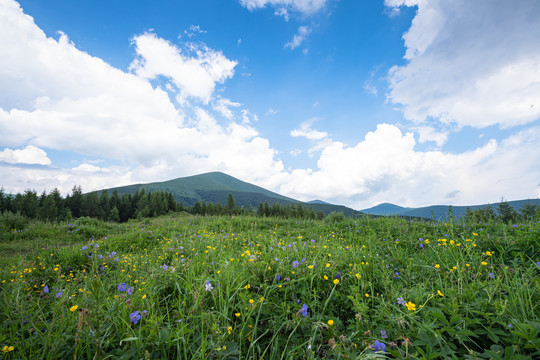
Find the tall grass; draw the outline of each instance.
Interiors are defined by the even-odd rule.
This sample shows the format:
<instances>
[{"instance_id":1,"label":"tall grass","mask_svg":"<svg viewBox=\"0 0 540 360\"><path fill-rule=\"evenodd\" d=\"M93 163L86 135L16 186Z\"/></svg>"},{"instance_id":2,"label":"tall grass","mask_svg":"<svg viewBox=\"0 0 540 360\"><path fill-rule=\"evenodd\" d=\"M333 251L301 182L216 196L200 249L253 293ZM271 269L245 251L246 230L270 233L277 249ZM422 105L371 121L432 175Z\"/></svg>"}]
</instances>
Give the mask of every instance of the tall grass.
<instances>
[{"instance_id":1,"label":"tall grass","mask_svg":"<svg viewBox=\"0 0 540 360\"><path fill-rule=\"evenodd\" d=\"M13 251L3 260L0 276L0 357L23 359L106 359L218 358L229 359L405 358L464 358L523 359L540 357L539 315L540 227L538 223L509 225L437 223L389 218L338 219L334 221L303 221L248 217L169 217L117 225L81 219L71 224L31 224L23 231L3 234L0 249ZM14 251L13 244L19 244L20 252Z\"/></svg>"}]
</instances>

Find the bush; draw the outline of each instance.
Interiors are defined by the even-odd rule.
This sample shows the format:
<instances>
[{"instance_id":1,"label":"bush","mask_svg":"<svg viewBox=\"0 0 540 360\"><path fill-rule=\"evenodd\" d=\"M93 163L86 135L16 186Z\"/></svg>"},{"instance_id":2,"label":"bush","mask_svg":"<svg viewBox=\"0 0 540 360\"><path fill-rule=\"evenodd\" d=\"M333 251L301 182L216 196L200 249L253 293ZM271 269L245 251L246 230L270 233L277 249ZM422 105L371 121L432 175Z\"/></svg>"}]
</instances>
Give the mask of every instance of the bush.
<instances>
[{"instance_id":1,"label":"bush","mask_svg":"<svg viewBox=\"0 0 540 360\"><path fill-rule=\"evenodd\" d=\"M0 214L0 230L3 232L9 232L13 230L22 230L26 228L29 222L29 219L19 213L14 213L9 211L5 211Z\"/></svg>"}]
</instances>

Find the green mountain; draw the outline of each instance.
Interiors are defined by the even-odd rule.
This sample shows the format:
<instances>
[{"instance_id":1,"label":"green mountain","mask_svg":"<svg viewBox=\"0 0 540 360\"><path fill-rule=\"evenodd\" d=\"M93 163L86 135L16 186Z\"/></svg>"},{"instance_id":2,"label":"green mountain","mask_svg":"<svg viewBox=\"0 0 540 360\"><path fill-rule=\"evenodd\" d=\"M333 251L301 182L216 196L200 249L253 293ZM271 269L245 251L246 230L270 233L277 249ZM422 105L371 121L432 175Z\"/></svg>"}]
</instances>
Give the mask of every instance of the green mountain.
<instances>
[{"instance_id":1,"label":"green mountain","mask_svg":"<svg viewBox=\"0 0 540 360\"><path fill-rule=\"evenodd\" d=\"M448 219L450 207L449 205L437 205L415 208L408 208L388 203L383 203L371 208L361 210L363 213L375 215L394 215L416 217L420 217L444 221ZM497 209L498 203L491 203L491 204L468 206L451 206L452 215L458 219L460 219L464 217L468 208L475 210L482 208L491 207L495 212ZM509 205L518 211L526 204L536 205L540 206L540 200L536 199L526 199L524 200L508 201Z\"/></svg>"},{"instance_id":2,"label":"green mountain","mask_svg":"<svg viewBox=\"0 0 540 360\"><path fill-rule=\"evenodd\" d=\"M171 192L177 202L181 202L185 206L192 206L197 202L202 202L203 200L207 203L211 202L214 204L220 203L224 206L226 206L228 194L231 193L237 206L247 208L252 207L256 210L260 202L268 202L270 207L275 203L282 205L295 205L299 202L306 207L312 207L316 213L320 210L325 214L329 214L333 211L338 212L342 212L347 216L354 216L362 214L355 210L342 206L325 203L304 203L299 201L267 190L261 187L242 181L231 176L220 172L211 172L208 173L174 179L168 181L143 184L137 184L107 189L109 196L113 191L117 191L120 196L124 194L133 194L137 191L144 189L145 192L162 191Z\"/></svg>"}]
</instances>

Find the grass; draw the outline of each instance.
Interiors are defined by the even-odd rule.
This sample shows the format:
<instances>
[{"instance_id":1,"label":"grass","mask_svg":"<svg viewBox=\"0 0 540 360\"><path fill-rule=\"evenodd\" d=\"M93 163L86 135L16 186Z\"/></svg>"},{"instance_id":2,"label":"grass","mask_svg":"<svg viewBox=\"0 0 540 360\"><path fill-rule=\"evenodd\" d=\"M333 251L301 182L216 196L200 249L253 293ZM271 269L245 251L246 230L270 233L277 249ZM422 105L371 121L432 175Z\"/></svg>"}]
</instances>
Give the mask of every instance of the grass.
<instances>
[{"instance_id":1,"label":"grass","mask_svg":"<svg viewBox=\"0 0 540 360\"><path fill-rule=\"evenodd\" d=\"M304 221L248 217L196 217L172 215L165 217L124 224L103 223L92 219L80 219L70 224L28 223L25 229L5 231L1 236L0 305L0 357L23 359L125 359L138 358L223 359L414 358L527 359L540 357L540 289L540 223L510 225L438 223L387 218L346 219L340 222Z\"/></svg>"}]
</instances>

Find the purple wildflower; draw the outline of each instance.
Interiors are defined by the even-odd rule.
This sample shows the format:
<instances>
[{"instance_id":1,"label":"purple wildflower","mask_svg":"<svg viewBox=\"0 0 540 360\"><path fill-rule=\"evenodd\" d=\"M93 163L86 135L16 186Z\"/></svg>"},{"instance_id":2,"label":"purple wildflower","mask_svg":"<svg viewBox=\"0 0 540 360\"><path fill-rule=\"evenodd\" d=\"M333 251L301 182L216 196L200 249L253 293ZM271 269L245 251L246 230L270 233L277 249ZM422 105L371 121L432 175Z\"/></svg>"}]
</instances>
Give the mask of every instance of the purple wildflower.
<instances>
[{"instance_id":1,"label":"purple wildflower","mask_svg":"<svg viewBox=\"0 0 540 360\"><path fill-rule=\"evenodd\" d=\"M140 320L141 316L139 313L138 309L137 311L134 312L130 314L130 322L134 324L138 324L136 323Z\"/></svg>"},{"instance_id":2,"label":"purple wildflower","mask_svg":"<svg viewBox=\"0 0 540 360\"><path fill-rule=\"evenodd\" d=\"M63 291L61 291L56 294L56 298L58 298L62 297L63 293Z\"/></svg>"},{"instance_id":3,"label":"purple wildflower","mask_svg":"<svg viewBox=\"0 0 540 360\"><path fill-rule=\"evenodd\" d=\"M293 261L293 263L292 263L294 268L297 268L299 264L299 262L297 261Z\"/></svg>"},{"instance_id":4,"label":"purple wildflower","mask_svg":"<svg viewBox=\"0 0 540 360\"><path fill-rule=\"evenodd\" d=\"M143 310L142 312L142 316L147 316L148 315L148 311L147 310Z\"/></svg>"},{"instance_id":5,"label":"purple wildflower","mask_svg":"<svg viewBox=\"0 0 540 360\"><path fill-rule=\"evenodd\" d=\"M81 249L81 250L85 250L89 248L87 246L83 246Z\"/></svg>"},{"instance_id":6,"label":"purple wildflower","mask_svg":"<svg viewBox=\"0 0 540 360\"><path fill-rule=\"evenodd\" d=\"M117 291L118 289L121 293L122 292L126 290L126 285L125 283L120 283L117 287Z\"/></svg>"},{"instance_id":7,"label":"purple wildflower","mask_svg":"<svg viewBox=\"0 0 540 360\"><path fill-rule=\"evenodd\" d=\"M43 291L48 294L49 293L49 289L48 285L45 285Z\"/></svg>"},{"instance_id":8,"label":"purple wildflower","mask_svg":"<svg viewBox=\"0 0 540 360\"><path fill-rule=\"evenodd\" d=\"M489 278L494 279L494 276L492 272L491 272L488 274Z\"/></svg>"},{"instance_id":9,"label":"purple wildflower","mask_svg":"<svg viewBox=\"0 0 540 360\"><path fill-rule=\"evenodd\" d=\"M395 279L398 280L399 278L399 272L396 271L395 274Z\"/></svg>"},{"instance_id":10,"label":"purple wildflower","mask_svg":"<svg viewBox=\"0 0 540 360\"><path fill-rule=\"evenodd\" d=\"M282 277L278 274L276 274L275 277L276 281L279 281L281 278Z\"/></svg>"},{"instance_id":11,"label":"purple wildflower","mask_svg":"<svg viewBox=\"0 0 540 360\"><path fill-rule=\"evenodd\" d=\"M376 352L380 351L385 352L385 344L380 342L377 339L374 344L375 345L372 345L373 350Z\"/></svg>"},{"instance_id":12,"label":"purple wildflower","mask_svg":"<svg viewBox=\"0 0 540 360\"><path fill-rule=\"evenodd\" d=\"M403 297L399 297L398 299L397 297L398 304L405 306L406 304L405 299L404 301Z\"/></svg>"},{"instance_id":13,"label":"purple wildflower","mask_svg":"<svg viewBox=\"0 0 540 360\"><path fill-rule=\"evenodd\" d=\"M308 308L306 304L303 304L302 307L301 311L300 309L300 314L304 317L308 316L307 315L307 312Z\"/></svg>"},{"instance_id":14,"label":"purple wildflower","mask_svg":"<svg viewBox=\"0 0 540 360\"><path fill-rule=\"evenodd\" d=\"M388 336L385 330L380 330L381 337L384 339L388 338Z\"/></svg>"},{"instance_id":15,"label":"purple wildflower","mask_svg":"<svg viewBox=\"0 0 540 360\"><path fill-rule=\"evenodd\" d=\"M206 280L205 285L205 290L207 291L211 291L213 288L211 284L208 280Z\"/></svg>"},{"instance_id":16,"label":"purple wildflower","mask_svg":"<svg viewBox=\"0 0 540 360\"><path fill-rule=\"evenodd\" d=\"M131 295L134 290L134 287L129 287L127 290L127 294L130 295Z\"/></svg>"},{"instance_id":17,"label":"purple wildflower","mask_svg":"<svg viewBox=\"0 0 540 360\"><path fill-rule=\"evenodd\" d=\"M165 264L164 263L162 267L163 269L164 270L166 271L168 268L169 267Z\"/></svg>"}]
</instances>

